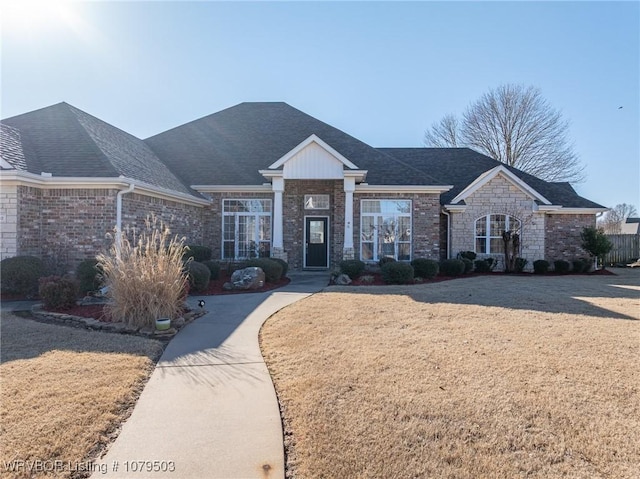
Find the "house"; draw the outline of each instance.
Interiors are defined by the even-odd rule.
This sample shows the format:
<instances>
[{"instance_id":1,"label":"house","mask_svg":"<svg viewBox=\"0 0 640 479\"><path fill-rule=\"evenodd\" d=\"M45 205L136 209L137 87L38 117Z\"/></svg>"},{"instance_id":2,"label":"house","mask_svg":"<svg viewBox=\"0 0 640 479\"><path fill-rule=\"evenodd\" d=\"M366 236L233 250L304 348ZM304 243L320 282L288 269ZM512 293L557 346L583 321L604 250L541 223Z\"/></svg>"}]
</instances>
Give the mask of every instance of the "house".
<instances>
[{"instance_id":1,"label":"house","mask_svg":"<svg viewBox=\"0 0 640 479\"><path fill-rule=\"evenodd\" d=\"M330 268L346 257L372 262L388 255L404 262L419 257L437 259L456 256L460 251L473 250L481 256L501 257L504 228L521 231L521 256L530 260L572 259L586 255L580 248L580 232L584 226L595 226L595 215L607 209L578 195L568 183L549 183L466 148L375 148L284 103L243 103L142 140L64 102L3 120L0 124L1 164L1 257L28 254L74 263L99 252L110 244L109 233L126 225L141 227L149 212L169 223L173 233L186 237L188 243L210 246L216 259L231 260L259 255L285 258L293 269Z\"/></svg>"},{"instance_id":2,"label":"house","mask_svg":"<svg viewBox=\"0 0 640 479\"><path fill-rule=\"evenodd\" d=\"M621 226L621 234L627 234L636 235L640 234L640 218L636 217L628 217L625 221Z\"/></svg>"}]
</instances>

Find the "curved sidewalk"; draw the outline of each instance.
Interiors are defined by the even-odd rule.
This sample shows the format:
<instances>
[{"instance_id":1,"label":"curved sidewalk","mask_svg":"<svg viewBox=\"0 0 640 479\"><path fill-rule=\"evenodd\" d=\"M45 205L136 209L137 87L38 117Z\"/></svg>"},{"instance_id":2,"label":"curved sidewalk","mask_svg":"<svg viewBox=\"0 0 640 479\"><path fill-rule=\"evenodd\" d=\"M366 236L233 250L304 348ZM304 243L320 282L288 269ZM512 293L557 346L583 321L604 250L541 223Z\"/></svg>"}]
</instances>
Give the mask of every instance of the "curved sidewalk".
<instances>
[{"instance_id":1,"label":"curved sidewalk","mask_svg":"<svg viewBox=\"0 0 640 479\"><path fill-rule=\"evenodd\" d=\"M207 314L188 325L170 342L145 387L130 417L123 426L119 436L102 459L97 460L92 478L164 478L197 479L284 478L283 435L278 403L270 376L261 354L258 341L259 330L266 319L279 310L324 288L328 281L328 273L291 273L291 284L278 290L262 293L202 297L206 302ZM190 297L189 304L197 304L199 297Z\"/></svg>"}]
</instances>

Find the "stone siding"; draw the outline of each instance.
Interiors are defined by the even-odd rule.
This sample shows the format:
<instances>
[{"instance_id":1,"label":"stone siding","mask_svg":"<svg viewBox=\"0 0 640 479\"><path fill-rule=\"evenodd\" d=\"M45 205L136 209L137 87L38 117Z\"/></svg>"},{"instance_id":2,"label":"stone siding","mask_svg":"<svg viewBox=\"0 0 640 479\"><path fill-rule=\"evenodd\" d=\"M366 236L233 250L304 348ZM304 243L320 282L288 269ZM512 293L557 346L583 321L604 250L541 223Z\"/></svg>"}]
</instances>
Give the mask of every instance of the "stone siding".
<instances>
[{"instance_id":1,"label":"stone siding","mask_svg":"<svg viewBox=\"0 0 640 479\"><path fill-rule=\"evenodd\" d=\"M17 254L18 210L17 202L18 198L17 186L4 185L0 185L0 260L6 258L15 256Z\"/></svg>"},{"instance_id":2,"label":"stone siding","mask_svg":"<svg viewBox=\"0 0 640 479\"><path fill-rule=\"evenodd\" d=\"M360 230L361 224L360 220L361 200L368 199L403 199L412 201L412 249L411 258L427 258L435 260L440 260L440 200L439 194L368 193L356 193L354 195L354 203L353 207L355 220L353 224L355 257L360 260Z\"/></svg>"},{"instance_id":3,"label":"stone siding","mask_svg":"<svg viewBox=\"0 0 640 479\"><path fill-rule=\"evenodd\" d=\"M555 260L565 260L570 261L584 257L589 257L589 254L581 248L581 234L583 227L596 227L596 219L594 214L553 214L546 216L545 229L545 248L544 259L551 262Z\"/></svg>"},{"instance_id":4,"label":"stone siding","mask_svg":"<svg viewBox=\"0 0 640 479\"><path fill-rule=\"evenodd\" d=\"M545 256L545 226L544 215L534 211L534 203L532 199L502 175L498 175L482 187L466 198L465 202L467 206L465 211L461 213L451 212L451 242L450 255L455 258L460 251L475 251L475 220L490 214L498 214L509 215L517 218L521 221L522 227L520 256L528 260L527 268L531 269L532 262ZM499 268L504 268L504 254L494 255L479 254L478 257L494 256L499 262Z\"/></svg>"}]
</instances>

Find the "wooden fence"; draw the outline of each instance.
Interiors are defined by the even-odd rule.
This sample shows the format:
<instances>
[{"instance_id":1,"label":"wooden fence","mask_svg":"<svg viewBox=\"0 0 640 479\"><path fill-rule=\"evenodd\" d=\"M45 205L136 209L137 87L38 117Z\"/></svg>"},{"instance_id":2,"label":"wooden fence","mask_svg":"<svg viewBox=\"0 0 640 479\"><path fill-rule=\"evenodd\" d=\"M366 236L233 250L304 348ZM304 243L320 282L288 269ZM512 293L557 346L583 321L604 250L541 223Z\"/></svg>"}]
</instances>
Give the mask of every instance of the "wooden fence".
<instances>
[{"instance_id":1,"label":"wooden fence","mask_svg":"<svg viewBox=\"0 0 640 479\"><path fill-rule=\"evenodd\" d=\"M636 260L640 258L640 235L636 234L611 234L607 236L614 246L613 248L606 258L606 263L610 264L621 263L626 263L632 260Z\"/></svg>"}]
</instances>

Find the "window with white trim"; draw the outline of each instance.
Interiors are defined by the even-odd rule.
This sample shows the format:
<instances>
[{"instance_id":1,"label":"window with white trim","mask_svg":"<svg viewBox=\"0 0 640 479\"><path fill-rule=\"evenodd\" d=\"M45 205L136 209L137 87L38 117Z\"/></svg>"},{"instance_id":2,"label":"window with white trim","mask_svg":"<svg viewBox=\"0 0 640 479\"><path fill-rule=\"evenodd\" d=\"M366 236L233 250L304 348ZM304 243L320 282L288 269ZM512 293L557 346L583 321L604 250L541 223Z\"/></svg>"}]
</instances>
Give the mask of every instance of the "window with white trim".
<instances>
[{"instance_id":1,"label":"window with white trim","mask_svg":"<svg viewBox=\"0 0 640 479\"><path fill-rule=\"evenodd\" d=\"M504 244L502 235L505 231L509 231L520 234L521 222L516 218L508 215L496 214L490 214L482 217L476 220L475 227L475 252L481 254L504 254Z\"/></svg>"},{"instance_id":2,"label":"window with white trim","mask_svg":"<svg viewBox=\"0 0 640 479\"><path fill-rule=\"evenodd\" d=\"M228 199L223 201L223 242L222 255L223 259L243 259L259 257L270 257L272 226L271 215L272 207L270 199Z\"/></svg>"},{"instance_id":3,"label":"window with white trim","mask_svg":"<svg viewBox=\"0 0 640 479\"><path fill-rule=\"evenodd\" d=\"M411 229L412 219L411 215L412 205L411 200L361 200L361 231L360 256L363 261L378 261L384 257L390 257L402 261L409 261L411 257Z\"/></svg>"},{"instance_id":4,"label":"window with white trim","mask_svg":"<svg viewBox=\"0 0 640 479\"><path fill-rule=\"evenodd\" d=\"M305 200L305 204L304 208L310 210L325 210L329 209L329 194L314 194L312 195L305 195L304 202Z\"/></svg>"}]
</instances>

